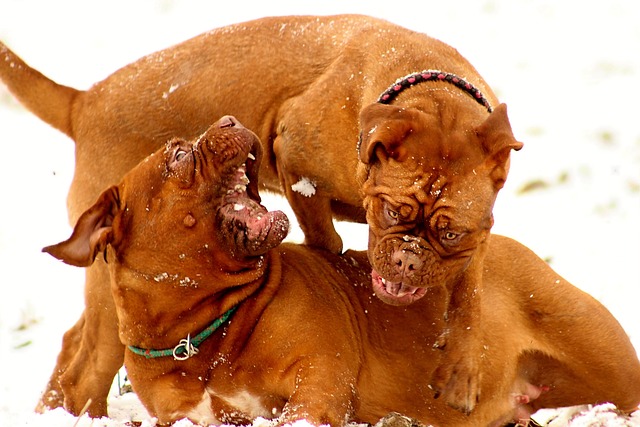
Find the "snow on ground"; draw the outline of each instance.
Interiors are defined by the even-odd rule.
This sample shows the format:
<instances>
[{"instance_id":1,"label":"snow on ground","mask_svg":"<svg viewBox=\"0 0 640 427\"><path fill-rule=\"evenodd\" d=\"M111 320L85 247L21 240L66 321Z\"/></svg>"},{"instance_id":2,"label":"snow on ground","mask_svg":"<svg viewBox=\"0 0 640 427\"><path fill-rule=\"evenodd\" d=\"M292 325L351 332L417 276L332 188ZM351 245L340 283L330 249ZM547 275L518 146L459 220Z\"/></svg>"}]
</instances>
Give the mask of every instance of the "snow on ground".
<instances>
[{"instance_id":1,"label":"snow on ground","mask_svg":"<svg viewBox=\"0 0 640 427\"><path fill-rule=\"evenodd\" d=\"M222 3L203 0L187 0L86 2L82 0L3 0L0 4L0 37L30 64L61 83L84 89L136 58L218 26L269 15L357 12L377 16L435 36L453 45L475 65L508 105L514 132L526 147L513 155L510 178L496 205L494 231L517 239L531 247L565 277L606 304L628 332L636 348L640 350L640 324L638 292L640 285L640 128L637 103L640 96L640 3L629 0L594 2L539 0L460 0L456 2L349 2L340 0ZM35 416L32 411L55 363L63 332L74 323L82 309L83 272L57 262L40 252L40 248L67 237L70 230L66 219L65 196L73 172L73 146L70 140L29 114L0 86L0 144L5 154L0 171L0 346L0 426L72 426L77 420L61 411ZM77 425L114 426L131 416L152 425L131 394L112 398L114 420L83 420ZM572 425L640 425L639 414L634 420L613 419L606 407L598 407L575 418ZM341 223L340 230L350 247L365 248L364 228ZM270 199L270 207L287 207L281 199ZM295 230L289 238L300 241L301 233Z\"/></svg>"}]
</instances>

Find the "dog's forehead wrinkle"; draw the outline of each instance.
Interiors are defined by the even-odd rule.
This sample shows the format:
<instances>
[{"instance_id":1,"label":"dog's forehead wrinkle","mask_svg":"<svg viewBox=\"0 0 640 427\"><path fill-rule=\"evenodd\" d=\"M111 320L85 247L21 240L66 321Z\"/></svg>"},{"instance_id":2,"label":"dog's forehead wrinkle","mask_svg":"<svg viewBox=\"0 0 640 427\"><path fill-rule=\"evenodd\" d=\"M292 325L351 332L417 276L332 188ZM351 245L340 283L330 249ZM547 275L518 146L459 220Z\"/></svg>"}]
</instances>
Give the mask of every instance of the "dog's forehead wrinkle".
<instances>
[{"instance_id":1,"label":"dog's forehead wrinkle","mask_svg":"<svg viewBox=\"0 0 640 427\"><path fill-rule=\"evenodd\" d=\"M366 186L365 194L380 198L391 205L392 209L396 209L403 217L410 218L414 220L418 218L429 218L438 207L447 201L445 196L449 181L448 177L434 171L424 172L407 178L404 183L401 178L395 176L392 180L384 179L385 184Z\"/></svg>"}]
</instances>

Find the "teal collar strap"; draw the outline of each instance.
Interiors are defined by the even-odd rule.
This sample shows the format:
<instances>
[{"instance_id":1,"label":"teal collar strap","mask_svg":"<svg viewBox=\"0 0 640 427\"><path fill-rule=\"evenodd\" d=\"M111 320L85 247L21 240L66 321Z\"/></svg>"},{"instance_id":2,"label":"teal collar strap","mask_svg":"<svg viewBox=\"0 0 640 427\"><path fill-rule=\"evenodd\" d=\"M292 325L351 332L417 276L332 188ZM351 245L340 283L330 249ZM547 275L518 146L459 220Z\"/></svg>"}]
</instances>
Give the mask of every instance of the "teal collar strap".
<instances>
[{"instance_id":1,"label":"teal collar strap","mask_svg":"<svg viewBox=\"0 0 640 427\"><path fill-rule=\"evenodd\" d=\"M148 359L161 357L172 356L176 360L186 360L198 353L198 347L209 337L223 324L228 320L237 307L232 307L220 317L215 320L212 324L193 338L188 335L186 339L182 339L176 347L162 350L146 349L133 346L128 346L129 350L138 355L144 356Z\"/></svg>"}]
</instances>

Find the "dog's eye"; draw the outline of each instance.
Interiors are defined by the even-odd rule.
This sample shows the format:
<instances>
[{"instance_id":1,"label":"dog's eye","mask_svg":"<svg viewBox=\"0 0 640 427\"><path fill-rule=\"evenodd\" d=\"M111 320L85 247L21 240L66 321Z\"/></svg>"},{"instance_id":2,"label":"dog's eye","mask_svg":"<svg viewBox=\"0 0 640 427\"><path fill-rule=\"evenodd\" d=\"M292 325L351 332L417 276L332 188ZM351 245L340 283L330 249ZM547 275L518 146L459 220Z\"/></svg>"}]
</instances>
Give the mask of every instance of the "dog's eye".
<instances>
[{"instance_id":1,"label":"dog's eye","mask_svg":"<svg viewBox=\"0 0 640 427\"><path fill-rule=\"evenodd\" d=\"M174 156L174 160L177 162L181 161L182 160L187 156L188 152L184 150L180 149L178 149L175 154Z\"/></svg>"},{"instance_id":2,"label":"dog's eye","mask_svg":"<svg viewBox=\"0 0 640 427\"><path fill-rule=\"evenodd\" d=\"M391 208L390 206L385 206L384 213L385 211L385 221L387 225L388 226L392 226L397 225L400 221L400 216L401 216L399 211Z\"/></svg>"},{"instance_id":3,"label":"dog's eye","mask_svg":"<svg viewBox=\"0 0 640 427\"><path fill-rule=\"evenodd\" d=\"M446 229L440 231L440 240L443 245L450 247L457 246L461 241L462 237L465 233L460 233Z\"/></svg>"},{"instance_id":4,"label":"dog's eye","mask_svg":"<svg viewBox=\"0 0 640 427\"><path fill-rule=\"evenodd\" d=\"M443 235L443 238L448 241L452 241L456 239L458 236L458 234L450 231L446 231Z\"/></svg>"}]
</instances>

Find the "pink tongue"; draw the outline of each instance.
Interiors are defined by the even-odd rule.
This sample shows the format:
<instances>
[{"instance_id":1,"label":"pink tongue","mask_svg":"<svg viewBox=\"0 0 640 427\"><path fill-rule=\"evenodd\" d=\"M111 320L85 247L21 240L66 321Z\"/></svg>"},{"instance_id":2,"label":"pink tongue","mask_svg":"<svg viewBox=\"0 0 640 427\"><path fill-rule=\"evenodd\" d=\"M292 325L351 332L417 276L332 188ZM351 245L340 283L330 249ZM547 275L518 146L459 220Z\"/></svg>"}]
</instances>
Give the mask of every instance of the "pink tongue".
<instances>
[{"instance_id":1,"label":"pink tongue","mask_svg":"<svg viewBox=\"0 0 640 427\"><path fill-rule=\"evenodd\" d=\"M384 284L385 289L388 293L397 297L402 297L408 295L412 295L419 289L410 285L406 285L401 282L399 283L388 282Z\"/></svg>"}]
</instances>

